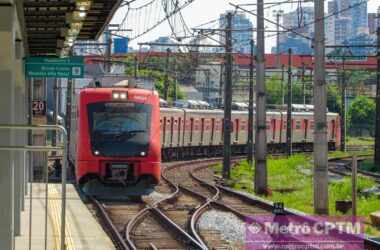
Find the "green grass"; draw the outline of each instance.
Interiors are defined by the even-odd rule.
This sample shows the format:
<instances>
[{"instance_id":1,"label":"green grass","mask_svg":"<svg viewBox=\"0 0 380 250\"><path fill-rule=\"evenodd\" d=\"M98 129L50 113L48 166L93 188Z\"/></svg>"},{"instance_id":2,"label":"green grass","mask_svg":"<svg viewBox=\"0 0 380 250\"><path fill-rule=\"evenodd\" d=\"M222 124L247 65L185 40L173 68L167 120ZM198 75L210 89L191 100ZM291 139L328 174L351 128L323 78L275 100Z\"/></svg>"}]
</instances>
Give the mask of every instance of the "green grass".
<instances>
[{"instance_id":1,"label":"green grass","mask_svg":"<svg viewBox=\"0 0 380 250\"><path fill-rule=\"evenodd\" d=\"M374 145L374 138L372 137L352 137L348 136L346 142L347 145L364 145L362 146L370 145Z\"/></svg>"},{"instance_id":2,"label":"green grass","mask_svg":"<svg viewBox=\"0 0 380 250\"><path fill-rule=\"evenodd\" d=\"M366 149L366 150L351 152L336 151L332 151L328 153L329 158L342 157L347 157L355 155L357 156L366 155L370 155L374 153L374 152L375 151Z\"/></svg>"},{"instance_id":3,"label":"green grass","mask_svg":"<svg viewBox=\"0 0 380 250\"><path fill-rule=\"evenodd\" d=\"M276 202L283 202L286 207L295 209L306 213L313 214L313 176L312 178L313 168L310 156L298 154L289 158L277 159L268 158L268 186L270 191L270 195L263 198ZM231 170L231 180L229 184L235 189L253 193L254 170L245 160L236 167ZM329 211L330 215L340 215L335 210L335 200L351 200L351 178L347 177L337 182L330 182L329 187ZM365 198L360 196L358 202L357 210L359 215L368 217L370 213L380 209L380 199L376 197ZM375 186L375 182L367 178L358 177L358 191ZM214 167L218 175L221 173L221 164ZM371 233L375 229L368 229L366 233ZM284 192L287 190L291 190L291 192Z\"/></svg>"}]
</instances>

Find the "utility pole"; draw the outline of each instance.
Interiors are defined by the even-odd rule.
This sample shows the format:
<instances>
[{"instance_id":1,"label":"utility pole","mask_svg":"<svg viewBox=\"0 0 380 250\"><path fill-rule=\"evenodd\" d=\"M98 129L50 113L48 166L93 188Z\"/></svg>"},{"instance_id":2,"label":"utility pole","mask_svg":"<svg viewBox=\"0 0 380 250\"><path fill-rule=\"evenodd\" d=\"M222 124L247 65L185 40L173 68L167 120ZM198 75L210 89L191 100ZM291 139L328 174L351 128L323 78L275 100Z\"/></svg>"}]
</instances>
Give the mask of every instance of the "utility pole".
<instances>
[{"instance_id":1,"label":"utility pole","mask_svg":"<svg viewBox=\"0 0 380 250\"><path fill-rule=\"evenodd\" d=\"M267 149L266 122L266 99L265 76L265 47L264 14L264 0L257 0L257 44L256 73L256 115L255 160L255 169L254 188L256 194L267 194L267 163L266 159Z\"/></svg>"},{"instance_id":2,"label":"utility pole","mask_svg":"<svg viewBox=\"0 0 380 250\"><path fill-rule=\"evenodd\" d=\"M325 46L324 44L325 40L324 17L324 1L314 1L315 24L315 32L314 49L315 61L314 68L315 75L313 80L314 82L314 119L315 123L314 140L314 208L315 214L328 214L328 161L327 124L327 116L326 112L327 106L327 97L325 75Z\"/></svg>"},{"instance_id":3,"label":"utility pole","mask_svg":"<svg viewBox=\"0 0 380 250\"><path fill-rule=\"evenodd\" d=\"M281 94L282 102L282 106L284 106L285 102L284 84L285 76L285 66L286 65L282 64L281 69L282 69L281 80Z\"/></svg>"},{"instance_id":4,"label":"utility pole","mask_svg":"<svg viewBox=\"0 0 380 250\"><path fill-rule=\"evenodd\" d=\"M134 78L137 79L138 65L138 59L136 55L134 58Z\"/></svg>"},{"instance_id":5,"label":"utility pole","mask_svg":"<svg viewBox=\"0 0 380 250\"><path fill-rule=\"evenodd\" d=\"M72 100L72 93L74 88L73 84L74 85L73 79L69 78L67 82L66 102L66 122L65 120L67 135L67 147L68 151L69 151L69 147L70 143L71 135L70 131L71 129L71 118ZM69 152L67 153L69 156Z\"/></svg>"},{"instance_id":6,"label":"utility pole","mask_svg":"<svg viewBox=\"0 0 380 250\"><path fill-rule=\"evenodd\" d=\"M164 90L164 100L168 101L169 84L169 63L170 55L171 51L170 48L167 48L166 58L165 69L165 73Z\"/></svg>"},{"instance_id":7,"label":"utility pole","mask_svg":"<svg viewBox=\"0 0 380 250\"><path fill-rule=\"evenodd\" d=\"M380 27L378 27L377 30L377 80L376 101L376 116L375 135L375 154L374 161L376 165L380 165Z\"/></svg>"},{"instance_id":8,"label":"utility pole","mask_svg":"<svg viewBox=\"0 0 380 250\"><path fill-rule=\"evenodd\" d=\"M225 66L226 74L226 78L224 92L224 137L223 172L223 178L226 179L230 178L231 151L231 139L232 125L231 116L232 94L232 66L233 62L232 53L232 17L233 17L232 13L228 13L227 16L226 39L225 49L226 51L226 68Z\"/></svg>"},{"instance_id":9,"label":"utility pole","mask_svg":"<svg viewBox=\"0 0 380 250\"><path fill-rule=\"evenodd\" d=\"M306 101L305 88L305 64L303 61L302 66L301 76L302 88L303 104L306 105Z\"/></svg>"},{"instance_id":10,"label":"utility pole","mask_svg":"<svg viewBox=\"0 0 380 250\"><path fill-rule=\"evenodd\" d=\"M224 83L223 85L224 71L224 63L221 63L220 68L220 74L219 91L219 107L222 107L223 101L222 95L223 93L223 87Z\"/></svg>"},{"instance_id":11,"label":"utility pole","mask_svg":"<svg viewBox=\"0 0 380 250\"><path fill-rule=\"evenodd\" d=\"M177 70L178 72L177 61L175 57L174 64L174 77L175 75L174 79L175 77L174 82L174 92L173 101L177 101L178 97L177 96L177 92L178 78L178 74Z\"/></svg>"},{"instance_id":12,"label":"utility pole","mask_svg":"<svg viewBox=\"0 0 380 250\"><path fill-rule=\"evenodd\" d=\"M106 65L106 71L107 73L111 73L111 66L112 44L112 34L110 29L108 27L108 35L107 39L106 56L107 60Z\"/></svg>"},{"instance_id":13,"label":"utility pole","mask_svg":"<svg viewBox=\"0 0 380 250\"><path fill-rule=\"evenodd\" d=\"M289 49L288 53L288 74L287 95L287 124L286 139L286 143L287 155L290 156L292 155L292 125L293 127L292 120L292 70L291 66L292 62L292 49Z\"/></svg>"},{"instance_id":14,"label":"utility pole","mask_svg":"<svg viewBox=\"0 0 380 250\"><path fill-rule=\"evenodd\" d=\"M52 121L54 125L57 125L57 121L58 105L58 79L56 78L54 79L53 94L53 117ZM52 131L52 146L56 146L57 144L57 135L56 131ZM56 152L54 151L53 150L52 155L56 155Z\"/></svg>"},{"instance_id":15,"label":"utility pole","mask_svg":"<svg viewBox=\"0 0 380 250\"><path fill-rule=\"evenodd\" d=\"M345 62L345 55L343 55L342 60L342 65L341 84L341 128L340 126L341 132L341 151L345 152L346 150L346 87L347 89L346 82Z\"/></svg>"},{"instance_id":16,"label":"utility pole","mask_svg":"<svg viewBox=\"0 0 380 250\"><path fill-rule=\"evenodd\" d=\"M253 164L253 145L254 147L253 138L253 131L254 133L253 124L253 120L254 110L253 103L254 87L254 83L253 79L254 75L254 40L252 39L250 43L251 48L250 63L250 70L249 97L249 107L248 128L248 143L247 147L248 151L248 159L249 164Z\"/></svg>"}]
</instances>

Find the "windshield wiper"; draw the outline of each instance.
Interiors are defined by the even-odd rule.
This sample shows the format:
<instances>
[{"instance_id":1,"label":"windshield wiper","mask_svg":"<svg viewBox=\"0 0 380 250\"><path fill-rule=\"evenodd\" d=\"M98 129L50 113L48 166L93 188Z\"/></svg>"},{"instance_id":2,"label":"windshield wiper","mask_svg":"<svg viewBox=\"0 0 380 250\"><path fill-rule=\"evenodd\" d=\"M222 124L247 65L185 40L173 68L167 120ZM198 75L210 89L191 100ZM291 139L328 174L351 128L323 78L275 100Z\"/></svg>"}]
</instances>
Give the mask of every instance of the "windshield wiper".
<instances>
[{"instance_id":1,"label":"windshield wiper","mask_svg":"<svg viewBox=\"0 0 380 250\"><path fill-rule=\"evenodd\" d=\"M117 134L114 136L120 140L125 138L126 139L128 140L129 139L140 133L144 133L148 131L145 130L132 130L128 131L124 131Z\"/></svg>"}]
</instances>

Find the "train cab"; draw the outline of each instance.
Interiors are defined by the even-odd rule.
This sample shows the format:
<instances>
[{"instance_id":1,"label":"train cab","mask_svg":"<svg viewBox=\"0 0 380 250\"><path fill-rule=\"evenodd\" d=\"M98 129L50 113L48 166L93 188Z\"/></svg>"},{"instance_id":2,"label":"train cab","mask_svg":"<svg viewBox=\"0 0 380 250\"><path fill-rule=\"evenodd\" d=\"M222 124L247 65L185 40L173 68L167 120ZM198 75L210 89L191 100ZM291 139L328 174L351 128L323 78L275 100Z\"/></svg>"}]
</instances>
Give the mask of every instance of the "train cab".
<instances>
[{"instance_id":1,"label":"train cab","mask_svg":"<svg viewBox=\"0 0 380 250\"><path fill-rule=\"evenodd\" d=\"M86 190L95 186L115 186L124 187L140 185L147 186L158 184L160 177L160 164L161 160L159 98L156 91L133 88L88 88L81 91L79 95L77 121L77 137L73 140L76 144L76 176L78 184Z\"/></svg>"}]
</instances>

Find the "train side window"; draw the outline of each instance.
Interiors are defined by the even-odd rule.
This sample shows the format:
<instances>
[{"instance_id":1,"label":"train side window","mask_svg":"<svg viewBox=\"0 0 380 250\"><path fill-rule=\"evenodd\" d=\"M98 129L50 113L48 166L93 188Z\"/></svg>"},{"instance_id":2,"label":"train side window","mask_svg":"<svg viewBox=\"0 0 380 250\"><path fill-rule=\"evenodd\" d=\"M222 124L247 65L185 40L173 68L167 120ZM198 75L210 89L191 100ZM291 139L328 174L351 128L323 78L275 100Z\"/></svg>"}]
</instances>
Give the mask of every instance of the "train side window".
<instances>
[{"instance_id":1,"label":"train side window","mask_svg":"<svg viewBox=\"0 0 380 250\"><path fill-rule=\"evenodd\" d=\"M310 129L313 130L314 130L314 121L310 121Z\"/></svg>"},{"instance_id":2,"label":"train side window","mask_svg":"<svg viewBox=\"0 0 380 250\"><path fill-rule=\"evenodd\" d=\"M301 122L302 121L298 120L296 122L296 129L301 129Z\"/></svg>"},{"instance_id":3,"label":"train side window","mask_svg":"<svg viewBox=\"0 0 380 250\"><path fill-rule=\"evenodd\" d=\"M236 127L235 136L235 141L238 141L239 139L239 119L235 119L235 129Z\"/></svg>"},{"instance_id":4,"label":"train side window","mask_svg":"<svg viewBox=\"0 0 380 250\"><path fill-rule=\"evenodd\" d=\"M270 130L271 126L270 122L268 121L266 121L266 129L269 130Z\"/></svg>"},{"instance_id":5,"label":"train side window","mask_svg":"<svg viewBox=\"0 0 380 250\"><path fill-rule=\"evenodd\" d=\"M190 121L190 142L194 141L193 140L193 134L194 122L194 118L191 118Z\"/></svg>"}]
</instances>

